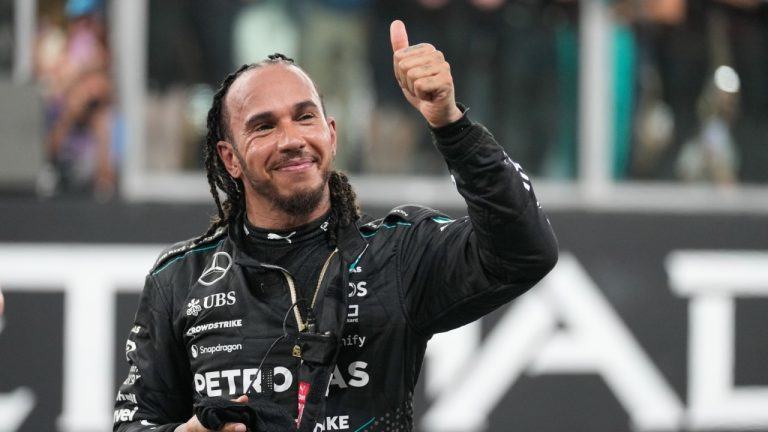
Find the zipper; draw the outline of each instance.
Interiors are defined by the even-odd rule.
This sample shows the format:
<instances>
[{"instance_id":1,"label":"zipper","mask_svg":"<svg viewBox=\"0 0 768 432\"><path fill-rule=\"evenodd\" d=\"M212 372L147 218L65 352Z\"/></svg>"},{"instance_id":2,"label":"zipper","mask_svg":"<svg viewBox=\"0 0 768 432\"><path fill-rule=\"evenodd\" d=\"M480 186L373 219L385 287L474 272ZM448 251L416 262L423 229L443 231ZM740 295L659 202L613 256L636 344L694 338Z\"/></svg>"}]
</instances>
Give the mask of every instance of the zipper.
<instances>
[{"instance_id":1,"label":"zipper","mask_svg":"<svg viewBox=\"0 0 768 432\"><path fill-rule=\"evenodd\" d=\"M338 252L338 248L335 248L326 259L320 273L313 296L310 306L313 310L314 308L321 285L331 261L334 255ZM298 300L294 277L285 269L278 267L286 279L289 288L292 304L294 306L297 304ZM307 323L301 315L300 308L297 307L293 307L295 317L299 331L304 331L307 327Z\"/></svg>"}]
</instances>

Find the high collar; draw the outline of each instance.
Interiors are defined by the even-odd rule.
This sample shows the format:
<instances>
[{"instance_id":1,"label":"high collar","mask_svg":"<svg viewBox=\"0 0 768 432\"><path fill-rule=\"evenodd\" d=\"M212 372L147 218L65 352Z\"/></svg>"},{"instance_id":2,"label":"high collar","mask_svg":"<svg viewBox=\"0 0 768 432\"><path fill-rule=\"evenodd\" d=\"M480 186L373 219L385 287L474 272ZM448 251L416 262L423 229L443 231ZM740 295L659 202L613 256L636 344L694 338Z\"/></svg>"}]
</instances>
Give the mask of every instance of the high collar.
<instances>
[{"instance_id":1,"label":"high collar","mask_svg":"<svg viewBox=\"0 0 768 432\"><path fill-rule=\"evenodd\" d=\"M243 216L243 229L248 239L259 247L270 248L298 244L315 239L320 236L324 236L327 230L330 213L329 212L317 219L302 225L286 230L270 230L254 226Z\"/></svg>"},{"instance_id":2,"label":"high collar","mask_svg":"<svg viewBox=\"0 0 768 432\"><path fill-rule=\"evenodd\" d=\"M342 260L349 268L353 268L365 252L368 246L368 242L362 235L358 229L357 223L339 227L339 232L337 238L337 246ZM240 213L237 217L233 218L228 227L228 236L230 240L236 247L232 257L237 264L250 267L261 267L266 268L275 267L269 263L258 261L249 251L251 247L246 240L246 236L244 220L244 214Z\"/></svg>"}]
</instances>

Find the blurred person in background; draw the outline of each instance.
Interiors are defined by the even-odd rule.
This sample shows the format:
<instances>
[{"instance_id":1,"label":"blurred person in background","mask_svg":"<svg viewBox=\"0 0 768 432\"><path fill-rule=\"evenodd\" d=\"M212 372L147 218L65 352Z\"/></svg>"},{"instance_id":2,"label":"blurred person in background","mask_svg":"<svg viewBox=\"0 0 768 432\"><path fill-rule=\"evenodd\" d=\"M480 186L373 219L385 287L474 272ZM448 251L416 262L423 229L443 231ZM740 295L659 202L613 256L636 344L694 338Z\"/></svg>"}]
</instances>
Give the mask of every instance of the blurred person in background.
<instances>
[{"instance_id":1,"label":"blurred person in background","mask_svg":"<svg viewBox=\"0 0 768 432\"><path fill-rule=\"evenodd\" d=\"M64 10L67 22L65 31L59 30L51 20L44 18L38 35L36 59L38 77L46 91L47 151L50 165L40 176L38 187L41 194L47 196L58 194L95 196L99 200L109 199L114 194L116 179L116 150L114 141L113 86L110 74L110 56L105 28L102 3L98 0L68 0Z\"/></svg>"},{"instance_id":2,"label":"blurred person in background","mask_svg":"<svg viewBox=\"0 0 768 432\"><path fill-rule=\"evenodd\" d=\"M369 125L370 110L369 69L366 60L366 43L368 36L371 0L301 0L298 5L299 25L301 29L298 59L302 66L324 92L323 99L328 110L332 112L338 122L337 137L346 145L338 150L336 161L337 165L351 171L358 171L362 168L361 153Z\"/></svg>"},{"instance_id":3,"label":"blurred person in background","mask_svg":"<svg viewBox=\"0 0 768 432\"><path fill-rule=\"evenodd\" d=\"M433 334L462 326L500 307L531 288L556 264L557 242L526 175L483 126L470 120L455 99L454 82L443 54L428 43L410 46L404 23L395 20L389 30L394 74L407 101L421 114L468 207L469 216L455 220L429 208L409 204L392 209L385 218L376 220L360 213L355 194L344 173L331 169L337 149L336 121L327 116L317 87L305 72L282 54L242 67L225 79L209 112L205 167L218 214L206 233L196 239L176 244L161 254L147 278L125 352L131 369L117 396L114 429L121 432L152 431L177 432L282 430L318 431L336 429L377 431L413 429L413 395L428 341Z\"/></svg>"},{"instance_id":4,"label":"blurred person in background","mask_svg":"<svg viewBox=\"0 0 768 432\"><path fill-rule=\"evenodd\" d=\"M414 41L428 41L441 48L448 58L457 58L452 38L462 36L453 27L457 20L457 3L446 0L373 0L371 7L367 52L370 67L374 101L369 123L368 141L365 145L364 172L376 174L412 174L425 175L445 173L445 165L434 157L430 135L411 114L411 108L398 88L392 85L390 43L387 30L394 19L399 18L414 23L409 29L409 37ZM461 64L453 64L452 75L460 79Z\"/></svg>"},{"instance_id":5,"label":"blurred person in background","mask_svg":"<svg viewBox=\"0 0 768 432\"><path fill-rule=\"evenodd\" d=\"M473 115L490 129L508 152L532 174L539 175L543 173L546 159L553 156L558 128L557 117L559 82L562 78L557 76L557 59L556 30L558 23L556 13L562 5L540 0L466 0L463 6L462 20L457 23L457 33L462 36L458 50L465 58L460 67L468 84L458 96L473 108Z\"/></svg>"},{"instance_id":6,"label":"blurred person in background","mask_svg":"<svg viewBox=\"0 0 768 432\"><path fill-rule=\"evenodd\" d=\"M765 181L768 177L764 168L768 160L768 152L763 151L768 125L764 120L768 107L768 50L768 3L762 0L708 0L704 1L656 0L645 2L625 2L635 6L636 29L638 52L638 97L630 171L630 177L642 179L678 179L729 185L739 181Z\"/></svg>"}]
</instances>

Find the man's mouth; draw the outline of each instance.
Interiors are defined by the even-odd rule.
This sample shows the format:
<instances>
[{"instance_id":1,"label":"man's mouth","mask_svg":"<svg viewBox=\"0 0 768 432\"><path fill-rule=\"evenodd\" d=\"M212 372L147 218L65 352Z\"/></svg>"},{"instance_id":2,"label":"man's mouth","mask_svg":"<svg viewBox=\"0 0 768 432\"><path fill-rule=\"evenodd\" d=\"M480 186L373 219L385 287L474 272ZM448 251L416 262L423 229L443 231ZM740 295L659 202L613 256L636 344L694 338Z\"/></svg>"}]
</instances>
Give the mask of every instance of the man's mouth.
<instances>
[{"instance_id":1,"label":"man's mouth","mask_svg":"<svg viewBox=\"0 0 768 432\"><path fill-rule=\"evenodd\" d=\"M295 158L282 161L276 164L274 170L278 171L287 172L293 172L305 170L309 168L316 163L315 158L311 157L301 157L299 158Z\"/></svg>"}]
</instances>

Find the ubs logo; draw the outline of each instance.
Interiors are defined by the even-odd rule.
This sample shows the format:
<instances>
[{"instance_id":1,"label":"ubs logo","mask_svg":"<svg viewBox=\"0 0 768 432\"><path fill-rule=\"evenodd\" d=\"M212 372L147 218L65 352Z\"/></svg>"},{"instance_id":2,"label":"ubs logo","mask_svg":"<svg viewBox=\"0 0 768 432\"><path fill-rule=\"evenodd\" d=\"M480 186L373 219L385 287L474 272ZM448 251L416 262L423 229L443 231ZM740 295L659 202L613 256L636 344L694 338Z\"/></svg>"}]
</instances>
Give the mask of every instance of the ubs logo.
<instances>
[{"instance_id":1,"label":"ubs logo","mask_svg":"<svg viewBox=\"0 0 768 432\"><path fill-rule=\"evenodd\" d=\"M211 263L203 272L197 281L206 286L212 285L223 278L231 267L232 263L232 258L227 252L218 252L213 255Z\"/></svg>"},{"instance_id":2,"label":"ubs logo","mask_svg":"<svg viewBox=\"0 0 768 432\"><path fill-rule=\"evenodd\" d=\"M217 293L209 295L203 298L202 305L199 299L191 299L187 305L186 315L196 317L204 310L226 306L233 306L236 302L235 291L230 291L226 293Z\"/></svg>"}]
</instances>

